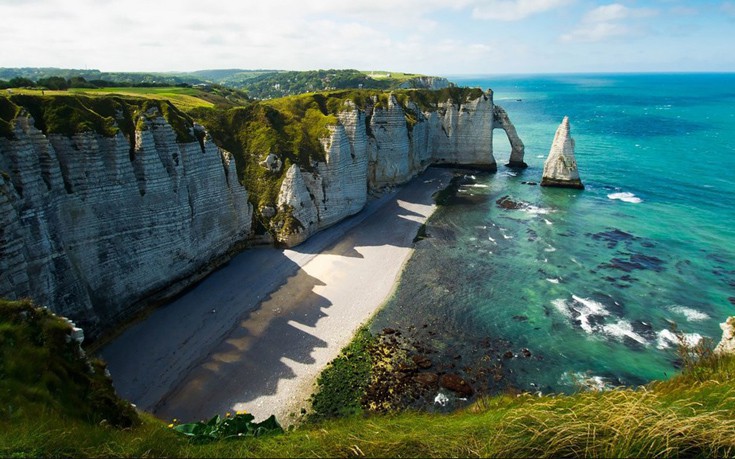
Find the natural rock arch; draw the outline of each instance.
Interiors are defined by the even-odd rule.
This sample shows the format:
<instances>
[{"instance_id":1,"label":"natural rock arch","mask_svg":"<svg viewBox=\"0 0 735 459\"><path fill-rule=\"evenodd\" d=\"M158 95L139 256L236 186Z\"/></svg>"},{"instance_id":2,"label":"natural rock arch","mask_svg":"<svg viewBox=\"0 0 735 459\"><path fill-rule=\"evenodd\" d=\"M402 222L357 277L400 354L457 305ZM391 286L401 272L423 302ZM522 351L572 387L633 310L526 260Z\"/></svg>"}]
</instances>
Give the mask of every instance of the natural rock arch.
<instances>
[{"instance_id":1,"label":"natural rock arch","mask_svg":"<svg viewBox=\"0 0 735 459\"><path fill-rule=\"evenodd\" d=\"M519 137L516 130L507 113L501 106L495 104L494 108L493 119L494 117L493 129L501 129L505 132L511 146L511 152L509 161L506 165L507 167L522 168L528 167L524 161L525 147L522 141Z\"/></svg>"}]
</instances>

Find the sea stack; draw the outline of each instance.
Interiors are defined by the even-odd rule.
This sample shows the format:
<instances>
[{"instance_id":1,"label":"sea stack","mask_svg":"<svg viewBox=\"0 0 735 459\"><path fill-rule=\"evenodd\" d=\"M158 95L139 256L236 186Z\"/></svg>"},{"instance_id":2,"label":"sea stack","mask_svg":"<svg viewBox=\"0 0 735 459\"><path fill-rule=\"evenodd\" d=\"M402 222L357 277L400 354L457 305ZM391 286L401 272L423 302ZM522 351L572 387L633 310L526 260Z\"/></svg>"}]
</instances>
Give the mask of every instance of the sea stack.
<instances>
[{"instance_id":1,"label":"sea stack","mask_svg":"<svg viewBox=\"0 0 735 459\"><path fill-rule=\"evenodd\" d=\"M560 187L568 188L585 189L580 179L574 152L575 143L570 134L569 120L566 115L557 130L548 156L544 164L541 186Z\"/></svg>"}]
</instances>

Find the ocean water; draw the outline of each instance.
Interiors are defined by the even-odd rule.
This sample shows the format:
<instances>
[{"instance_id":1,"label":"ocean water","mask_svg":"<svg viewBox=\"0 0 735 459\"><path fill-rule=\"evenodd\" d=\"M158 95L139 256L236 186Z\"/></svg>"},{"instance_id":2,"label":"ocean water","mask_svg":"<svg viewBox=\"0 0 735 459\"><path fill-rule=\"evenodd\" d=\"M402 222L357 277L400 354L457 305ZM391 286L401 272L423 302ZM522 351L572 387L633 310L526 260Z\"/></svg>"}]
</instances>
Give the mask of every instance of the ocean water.
<instances>
[{"instance_id":1,"label":"ocean water","mask_svg":"<svg viewBox=\"0 0 735 459\"><path fill-rule=\"evenodd\" d=\"M517 172L503 167L511 150L502 130L495 130L494 147L500 170L494 174L466 174L453 197L432 216L426 227L427 238L418 242L394 296L375 318L372 328L375 333L386 327L401 329L433 360L432 372L457 372L479 391L496 392L512 389L536 392L570 392L580 388L642 384L654 379L665 379L677 373L677 343L680 338L693 344L702 338L721 339L720 323L735 312L735 74L652 74L644 75L586 75L450 78L459 84L493 89L496 103L505 107L525 144L528 168ZM541 180L542 167L558 124L569 115L578 165L586 190L549 189L522 183ZM516 205L507 210L496 202L505 196Z\"/></svg>"}]
</instances>

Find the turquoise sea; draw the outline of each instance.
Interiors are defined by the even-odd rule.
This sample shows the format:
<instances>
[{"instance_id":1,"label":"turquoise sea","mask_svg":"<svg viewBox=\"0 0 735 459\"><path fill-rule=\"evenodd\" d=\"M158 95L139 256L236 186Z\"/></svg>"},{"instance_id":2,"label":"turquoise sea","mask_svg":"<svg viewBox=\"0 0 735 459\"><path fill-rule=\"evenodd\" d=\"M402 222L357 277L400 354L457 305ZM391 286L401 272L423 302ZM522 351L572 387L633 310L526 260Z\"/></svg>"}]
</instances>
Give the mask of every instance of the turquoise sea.
<instances>
[{"instance_id":1,"label":"turquoise sea","mask_svg":"<svg viewBox=\"0 0 735 459\"><path fill-rule=\"evenodd\" d=\"M494 89L495 102L506 109L526 146L527 169L518 172L503 167L511 150L502 130L495 130L494 147L500 170L494 174L467 173L454 196L432 216L426 227L427 238L418 242L393 298L377 315L371 328L376 332L388 327L404 330L433 361L433 372L456 372L480 391L497 392L513 389L536 392L569 392L584 387L636 385L677 373L677 334L692 344L702 337L720 341L720 323L735 312L735 74L624 74L596 75L449 77L460 85ZM569 115L578 165L586 190L549 189L522 183L540 181L543 164L558 124ZM518 209L504 209L496 202L507 195Z\"/></svg>"}]
</instances>

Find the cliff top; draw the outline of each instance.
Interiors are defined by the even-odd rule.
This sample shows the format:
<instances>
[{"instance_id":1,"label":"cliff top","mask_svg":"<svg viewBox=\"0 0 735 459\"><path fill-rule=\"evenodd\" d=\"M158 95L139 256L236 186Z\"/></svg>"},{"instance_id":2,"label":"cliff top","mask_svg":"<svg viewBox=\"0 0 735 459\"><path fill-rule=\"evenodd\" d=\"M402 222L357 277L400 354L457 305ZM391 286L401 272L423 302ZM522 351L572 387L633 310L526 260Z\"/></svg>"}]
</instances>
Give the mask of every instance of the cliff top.
<instances>
[{"instance_id":1,"label":"cliff top","mask_svg":"<svg viewBox=\"0 0 735 459\"><path fill-rule=\"evenodd\" d=\"M195 140L190 130L192 123L191 118L169 101L163 98L135 97L125 95L109 94L97 95L93 94L65 93L41 94L40 91L23 91L25 92L0 95L0 136L11 139L15 136L13 121L25 112L33 117L36 127L46 134L60 134L68 136L87 131L96 132L109 138L121 132L130 139L135 130L145 128L141 122L144 117L162 115L174 129L180 142L186 142Z\"/></svg>"}]
</instances>

